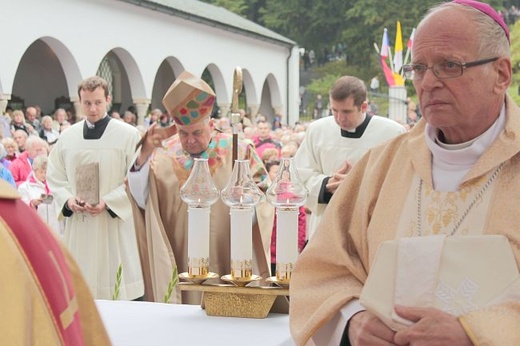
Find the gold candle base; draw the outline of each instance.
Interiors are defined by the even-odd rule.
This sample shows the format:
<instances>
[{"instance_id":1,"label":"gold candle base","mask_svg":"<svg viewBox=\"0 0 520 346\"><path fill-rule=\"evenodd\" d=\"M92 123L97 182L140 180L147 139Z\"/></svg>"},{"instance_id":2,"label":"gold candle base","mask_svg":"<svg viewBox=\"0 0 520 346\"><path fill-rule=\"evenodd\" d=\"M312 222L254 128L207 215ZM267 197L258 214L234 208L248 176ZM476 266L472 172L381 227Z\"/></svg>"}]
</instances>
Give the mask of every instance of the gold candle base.
<instances>
[{"instance_id":1,"label":"gold candle base","mask_svg":"<svg viewBox=\"0 0 520 346\"><path fill-rule=\"evenodd\" d=\"M235 280L247 280L253 276L252 272L253 262L252 260L237 260L231 259L231 277Z\"/></svg>"},{"instance_id":2,"label":"gold candle base","mask_svg":"<svg viewBox=\"0 0 520 346\"><path fill-rule=\"evenodd\" d=\"M266 282L275 284L283 288L289 288L290 280L291 279L279 279L278 277L274 276L273 276L266 279Z\"/></svg>"},{"instance_id":3,"label":"gold candle base","mask_svg":"<svg viewBox=\"0 0 520 346\"><path fill-rule=\"evenodd\" d=\"M276 265L276 279L280 281L284 281L288 282L291 278L294 265L293 263L289 262L290 263L285 263L277 262Z\"/></svg>"},{"instance_id":4,"label":"gold candle base","mask_svg":"<svg viewBox=\"0 0 520 346\"><path fill-rule=\"evenodd\" d=\"M248 284L254 281L257 281L261 279L261 276L255 275L251 275L247 277L235 277L232 275L225 275L221 277L221 280L228 282L230 282L237 286L241 287L245 287Z\"/></svg>"},{"instance_id":5,"label":"gold candle base","mask_svg":"<svg viewBox=\"0 0 520 346\"><path fill-rule=\"evenodd\" d=\"M209 274L209 258L205 257L193 257L195 258L188 257L188 274L192 277L203 277Z\"/></svg>"},{"instance_id":6,"label":"gold candle base","mask_svg":"<svg viewBox=\"0 0 520 346\"><path fill-rule=\"evenodd\" d=\"M267 317L277 299L288 299L284 296L289 296L289 290L285 288L267 287L241 287L225 285L198 285L182 283L178 285L182 291L203 291L203 300L201 305L205 308L207 315L214 316L252 318L261 319Z\"/></svg>"},{"instance_id":7,"label":"gold candle base","mask_svg":"<svg viewBox=\"0 0 520 346\"><path fill-rule=\"evenodd\" d=\"M184 272L178 275L181 280L185 280L190 282L194 284L201 284L207 280L217 278L220 276L216 273L210 272L204 275L191 275L187 272Z\"/></svg>"}]
</instances>

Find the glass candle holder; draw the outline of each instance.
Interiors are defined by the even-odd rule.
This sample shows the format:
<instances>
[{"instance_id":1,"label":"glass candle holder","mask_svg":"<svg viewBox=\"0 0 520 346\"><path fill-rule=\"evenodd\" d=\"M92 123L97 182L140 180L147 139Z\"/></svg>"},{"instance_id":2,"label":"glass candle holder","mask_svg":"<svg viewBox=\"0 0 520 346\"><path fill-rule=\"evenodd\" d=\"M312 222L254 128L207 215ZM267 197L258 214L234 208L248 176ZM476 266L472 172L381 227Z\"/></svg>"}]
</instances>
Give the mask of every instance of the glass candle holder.
<instances>
[{"instance_id":1,"label":"glass candle holder","mask_svg":"<svg viewBox=\"0 0 520 346\"><path fill-rule=\"evenodd\" d=\"M210 173L207 159L199 158L195 158L193 167L187 180L180 189L181 199L188 204L188 275L191 277L206 277L209 273L209 252L210 230L210 206L218 200L220 194L214 183Z\"/></svg>"},{"instance_id":2,"label":"glass candle holder","mask_svg":"<svg viewBox=\"0 0 520 346\"><path fill-rule=\"evenodd\" d=\"M264 195L252 178L250 170L250 163L246 160L236 160L233 169L232 175L228 183L221 193L221 197L224 203L230 207L231 228L230 232L231 244L230 242L231 254L231 275L232 279L249 279L252 275L252 219L255 206L264 199Z\"/></svg>"},{"instance_id":3,"label":"glass candle holder","mask_svg":"<svg viewBox=\"0 0 520 346\"><path fill-rule=\"evenodd\" d=\"M276 278L281 281L286 281L290 280L294 264L298 257L298 223L299 207L305 204L308 192L300 178L291 158L282 158L280 164L276 178L269 187L266 193L267 199L276 209L277 220L276 229Z\"/></svg>"}]
</instances>

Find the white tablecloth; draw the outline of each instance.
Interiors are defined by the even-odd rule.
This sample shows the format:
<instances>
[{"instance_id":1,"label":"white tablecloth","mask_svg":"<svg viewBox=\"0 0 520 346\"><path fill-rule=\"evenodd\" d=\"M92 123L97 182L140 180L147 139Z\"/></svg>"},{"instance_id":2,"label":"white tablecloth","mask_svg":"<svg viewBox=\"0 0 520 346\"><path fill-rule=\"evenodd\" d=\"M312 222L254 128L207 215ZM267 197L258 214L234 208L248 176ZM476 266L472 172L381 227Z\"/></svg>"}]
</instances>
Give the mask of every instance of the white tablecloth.
<instances>
[{"instance_id":1,"label":"white tablecloth","mask_svg":"<svg viewBox=\"0 0 520 346\"><path fill-rule=\"evenodd\" d=\"M248 345L291 346L295 344L291 339L289 329L289 317L285 314L270 314L264 319L257 319L207 316L205 311L196 305L182 305L139 302L98 300L96 303L106 328L114 346L151 346L174 345L205 345L212 346L223 345L227 346L240 345Z\"/></svg>"}]
</instances>

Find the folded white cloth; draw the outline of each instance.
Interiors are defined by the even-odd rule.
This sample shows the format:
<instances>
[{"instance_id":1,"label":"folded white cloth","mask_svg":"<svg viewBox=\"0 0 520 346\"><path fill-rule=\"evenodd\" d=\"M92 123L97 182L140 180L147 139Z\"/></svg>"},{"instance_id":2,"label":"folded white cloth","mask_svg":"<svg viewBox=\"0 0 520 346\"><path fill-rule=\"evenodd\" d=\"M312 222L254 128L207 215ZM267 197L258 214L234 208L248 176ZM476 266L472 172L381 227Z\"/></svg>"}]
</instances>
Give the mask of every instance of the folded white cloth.
<instances>
[{"instance_id":1,"label":"folded white cloth","mask_svg":"<svg viewBox=\"0 0 520 346\"><path fill-rule=\"evenodd\" d=\"M485 306L519 298L520 276L509 242L503 235L484 235L482 236L436 236L403 238L382 243L379 249L360 297L361 304L368 310L375 314L387 325L394 330L398 330L412 323L395 314L394 305L421 307L433 307L458 316Z\"/></svg>"}]
</instances>

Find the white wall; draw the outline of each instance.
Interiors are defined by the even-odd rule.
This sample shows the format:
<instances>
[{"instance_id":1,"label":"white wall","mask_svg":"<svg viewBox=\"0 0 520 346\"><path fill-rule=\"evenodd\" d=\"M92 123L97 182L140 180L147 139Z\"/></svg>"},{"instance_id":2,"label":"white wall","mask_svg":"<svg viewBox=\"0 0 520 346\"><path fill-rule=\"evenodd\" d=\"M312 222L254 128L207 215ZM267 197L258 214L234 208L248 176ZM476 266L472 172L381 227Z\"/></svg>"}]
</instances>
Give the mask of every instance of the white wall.
<instances>
[{"instance_id":1,"label":"white wall","mask_svg":"<svg viewBox=\"0 0 520 346\"><path fill-rule=\"evenodd\" d=\"M110 51L121 51L125 58L123 62L128 78L133 100L155 100L162 95L153 95L155 82L162 86L155 90L161 90L174 80L161 80L160 67L167 59L178 61L180 67L199 75L211 64L221 77L221 81L213 74L218 101L230 103L233 71L236 65L248 70L252 86L246 90L253 90L258 94L247 98L262 99L262 88L269 75L277 82L279 95L271 95L271 100L281 100L284 114L289 112L292 120L298 112L298 55L291 53L292 46L276 44L201 24L115 0L0 0L1 14L5 18L0 57L0 98L7 98L13 93L26 98L26 104L47 104L37 95L36 88L53 101L55 97L61 96L65 84L67 96L75 97L77 84L82 79L95 74L102 59ZM16 76L22 56L35 41L41 38L52 46L64 71L61 77L55 66L41 66L38 55L27 58L32 67L25 66L21 69L26 75ZM57 86L39 84L38 73L54 74Z\"/></svg>"}]
</instances>

